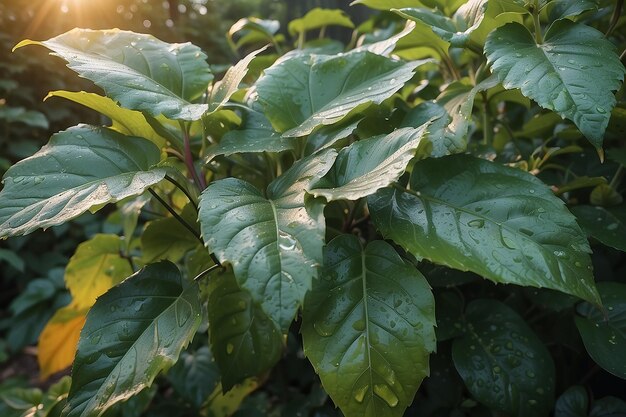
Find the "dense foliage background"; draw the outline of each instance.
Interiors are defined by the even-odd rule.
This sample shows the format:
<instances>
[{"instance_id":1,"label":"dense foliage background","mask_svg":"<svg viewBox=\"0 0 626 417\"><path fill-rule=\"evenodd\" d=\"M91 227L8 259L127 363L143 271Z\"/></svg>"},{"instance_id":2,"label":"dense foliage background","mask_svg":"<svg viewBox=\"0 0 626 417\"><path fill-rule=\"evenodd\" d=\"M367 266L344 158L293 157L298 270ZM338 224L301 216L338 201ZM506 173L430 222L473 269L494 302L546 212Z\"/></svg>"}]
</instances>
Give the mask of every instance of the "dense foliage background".
<instances>
[{"instance_id":1,"label":"dense foliage background","mask_svg":"<svg viewBox=\"0 0 626 417\"><path fill-rule=\"evenodd\" d=\"M464 375L458 351L472 352L475 340L461 337L467 326L477 325L483 337L503 337L502 348L535 334L538 344L545 346L555 368L551 375L538 359L536 368L525 368L521 378L536 391L546 382L554 400L546 406L554 416L626 416L625 364L626 258L626 207L623 202L624 187L626 104L622 85L605 135L598 140L556 114L541 108L518 91L500 88L480 59L486 35L466 43L458 38L399 41L394 53L408 61L434 57L438 64L419 69L420 79L407 80L398 93L363 111L363 119L351 119L343 126L349 133L361 139L391 132L396 127L417 126L439 115L437 108L458 109L463 119L454 119L451 140L466 139L469 153L536 175L566 202L591 240L593 269L596 282L607 282L600 290L619 341L606 337L608 363L590 355L579 333L583 316L600 324L604 319L577 298L553 290L494 284L473 273L444 268L434 252L419 268L433 288L437 311L437 352L430 357L431 376L425 380L406 416L510 416L480 393L482 384ZM8 0L0 6L0 172L37 151L54 133L79 123L106 125L110 120L85 107L58 97L43 98L53 90L102 92L66 68L62 60L49 58L42 47L9 53L21 39L48 39L76 27L99 29L115 27L153 35L166 42L192 42L206 53L212 70L218 79L229 67L268 41L246 35L252 23L270 22L272 51L252 62L246 83L252 83L277 56L295 48L313 48L332 53L384 40L401 31L407 20L430 23L445 35L463 29L424 15L376 10L376 1L362 1L373 9L341 1L251 0L208 1L168 0L42 1ZM124 235L127 225L114 206L44 231L0 241L0 416L55 415L54 404L68 393L69 373L47 362L50 372L36 363L37 346L42 330L59 309L73 301L65 285L72 271L64 270L80 244L102 233ZM226 396L219 394L219 375L205 340L195 339L176 366L136 397L107 411L105 416L263 416L340 416L304 355L300 335L308 331L299 318L286 330L290 337L277 365L255 382L247 382ZM360 197L360 202L335 201L326 207L327 241L345 232L373 241L379 232L389 239L401 241L402 224L372 225L369 216L375 204ZM606 34L624 60L626 33L624 18L614 13L623 2L597 1L569 2L553 0L559 12ZM264 185L280 174L281 161L247 158L243 162L220 156L213 162L215 175L239 176ZM307 38L289 29L289 23L316 7L346 10L355 29L338 25L309 32ZM173 220L161 205L145 203L141 203L137 231L153 222ZM184 243L176 251L193 272L200 263ZM108 274L113 282L132 273L133 257L129 255L131 269L126 264ZM438 166L423 164L414 169L435 183ZM464 2L422 2L428 6L445 4L448 15ZM509 328L500 328L502 321L483 320L498 310ZM417 263L409 248L397 248L407 262ZM141 243L128 240L125 254L136 253ZM488 44L484 48L491 65L499 58ZM239 124L227 116L223 133ZM446 49L452 44L449 53L427 51L434 45ZM478 362L469 353L466 366L470 368ZM409 7L412 2L399 0L393 7ZM492 299L492 306L472 301L480 299ZM252 15L266 20L239 21ZM201 288L205 294L216 291L208 285ZM178 196L166 189L175 204ZM586 82L602 85L602 78ZM288 157L281 159L286 166L293 161ZM243 93L232 100L244 102ZM472 170L473 162L460 165ZM254 169L242 172L245 163ZM500 310L500 302L512 308ZM207 332L204 320L199 331ZM553 17L541 15L544 23ZM463 97L456 108L455 97Z\"/></svg>"}]
</instances>

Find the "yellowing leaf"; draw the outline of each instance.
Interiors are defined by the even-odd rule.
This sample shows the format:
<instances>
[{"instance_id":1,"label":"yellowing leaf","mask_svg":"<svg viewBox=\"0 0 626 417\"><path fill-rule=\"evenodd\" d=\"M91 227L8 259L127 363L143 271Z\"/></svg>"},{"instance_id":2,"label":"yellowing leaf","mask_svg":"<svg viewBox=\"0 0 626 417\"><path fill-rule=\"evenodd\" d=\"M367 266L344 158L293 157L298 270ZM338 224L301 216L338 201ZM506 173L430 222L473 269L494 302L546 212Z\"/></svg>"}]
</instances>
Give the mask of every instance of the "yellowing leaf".
<instances>
[{"instance_id":1,"label":"yellowing leaf","mask_svg":"<svg viewBox=\"0 0 626 417\"><path fill-rule=\"evenodd\" d=\"M78 309L90 308L98 297L133 273L128 261L121 256L122 241L118 235L97 234L91 239L80 244L68 264L65 275L66 284L73 298L73 305Z\"/></svg>"},{"instance_id":2,"label":"yellowing leaf","mask_svg":"<svg viewBox=\"0 0 626 417\"><path fill-rule=\"evenodd\" d=\"M45 379L49 376L70 366L73 361L81 331L86 319L86 309L80 310L73 305L69 305L57 311L47 324L40 335L37 356L41 374L41 379Z\"/></svg>"},{"instance_id":3,"label":"yellowing leaf","mask_svg":"<svg viewBox=\"0 0 626 417\"><path fill-rule=\"evenodd\" d=\"M220 384L217 386L209 398L208 402L209 415L216 417L228 417L235 413L245 398L252 392L257 389L259 384L255 378L249 378L234 387L226 393L222 393L222 385Z\"/></svg>"}]
</instances>

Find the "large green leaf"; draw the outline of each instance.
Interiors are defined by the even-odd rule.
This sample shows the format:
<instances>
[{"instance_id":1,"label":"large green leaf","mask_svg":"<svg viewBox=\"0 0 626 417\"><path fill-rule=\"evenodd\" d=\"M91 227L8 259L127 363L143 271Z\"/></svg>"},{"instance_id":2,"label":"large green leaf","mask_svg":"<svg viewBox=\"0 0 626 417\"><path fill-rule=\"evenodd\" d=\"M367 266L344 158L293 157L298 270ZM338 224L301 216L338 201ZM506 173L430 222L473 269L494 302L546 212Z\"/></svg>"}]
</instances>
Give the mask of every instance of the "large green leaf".
<instances>
[{"instance_id":1,"label":"large green leaf","mask_svg":"<svg viewBox=\"0 0 626 417\"><path fill-rule=\"evenodd\" d=\"M208 310L210 339L215 359L220 369L223 390L227 390L249 377L256 377L269 370L280 359L282 352L282 340L281 331L254 300L248 291L244 289L240 289L232 273L225 272L211 277L208 290L209 295Z\"/></svg>"},{"instance_id":2,"label":"large green leaf","mask_svg":"<svg viewBox=\"0 0 626 417\"><path fill-rule=\"evenodd\" d=\"M153 116L163 115L171 119L198 120L209 107L205 104L193 104L192 102L204 93L213 77L205 60L206 56L199 48L189 43L181 44L171 44L161 41L150 35L140 34L116 29L109 30L74 29L52 39L42 42L27 40L20 42L15 48L33 44L45 46L55 54L68 62L68 66L81 76L90 80L103 89L107 95L127 108L146 112Z\"/></svg>"},{"instance_id":3,"label":"large green leaf","mask_svg":"<svg viewBox=\"0 0 626 417\"><path fill-rule=\"evenodd\" d=\"M555 368L550 354L542 342L527 325L522 318L507 306L495 300L476 300L469 304L465 314L467 324L464 336L453 341L452 351L454 363L469 390L476 399L493 409L504 412L508 415L523 417L528 416L546 416L551 409L553 404L555 377Z\"/></svg>"},{"instance_id":4,"label":"large green leaf","mask_svg":"<svg viewBox=\"0 0 626 417\"><path fill-rule=\"evenodd\" d=\"M435 336L434 299L426 280L414 266L402 260L392 247L384 241L374 241L363 247L355 235L342 235L331 241L325 249L324 270L306 299L303 315L302 333L305 352L320 376L325 389L347 417L370 417L401 416L410 404L421 382L429 373L428 355L435 349Z\"/></svg>"},{"instance_id":5,"label":"large green leaf","mask_svg":"<svg viewBox=\"0 0 626 417\"><path fill-rule=\"evenodd\" d=\"M311 285L311 280L317 276L317 268L321 263L325 229L322 203L313 201L305 205L305 193L311 185L328 171L336 156L336 151L330 150L301 160L270 184L265 194L247 182L233 178L213 182L201 195L199 219L203 236L207 245L220 261L232 264L238 283L250 292L252 297L279 326L283 333L287 330Z\"/></svg>"},{"instance_id":6,"label":"large green leaf","mask_svg":"<svg viewBox=\"0 0 626 417\"><path fill-rule=\"evenodd\" d=\"M340 151L331 170L315 184L311 194L317 197L322 196L329 200L345 199L354 200L367 196L397 180L404 172L408 163L418 153L421 158L427 156L431 148L429 141L424 139L428 125L424 125L417 129L409 128L399 129L387 135L377 136L356 142Z\"/></svg>"},{"instance_id":7,"label":"large green leaf","mask_svg":"<svg viewBox=\"0 0 626 417\"><path fill-rule=\"evenodd\" d=\"M574 16L577 16L585 12L598 9L598 0L579 0L575 1L567 0L552 0L545 6L550 20L552 21Z\"/></svg>"},{"instance_id":8,"label":"large green leaf","mask_svg":"<svg viewBox=\"0 0 626 417\"><path fill-rule=\"evenodd\" d=\"M581 386L577 385L569 388L557 399L555 406L554 417L588 417L589 401L586 389Z\"/></svg>"},{"instance_id":9,"label":"large green leaf","mask_svg":"<svg viewBox=\"0 0 626 417\"><path fill-rule=\"evenodd\" d=\"M605 310L601 310L585 302L578 306L578 312L583 317L576 317L575 321L587 351L597 364L609 372L621 378L626 379L626 340L626 284L611 282L603 282L598 284L598 289L600 293Z\"/></svg>"},{"instance_id":10,"label":"large green leaf","mask_svg":"<svg viewBox=\"0 0 626 417\"><path fill-rule=\"evenodd\" d=\"M185 286L177 267L168 261L147 266L99 298L89 313L82 332L72 372L72 383L66 409L67 417L97 417L114 404L129 398L151 384L157 374L175 363L181 351L192 339L200 322L201 305L198 296L199 289L194 285Z\"/></svg>"},{"instance_id":11,"label":"large green leaf","mask_svg":"<svg viewBox=\"0 0 626 417\"><path fill-rule=\"evenodd\" d=\"M585 236L561 200L554 196L551 190L538 179L525 172L466 155L456 155L443 158L420 161L414 166L411 178L410 191L394 188L382 189L368 199L369 208L376 227L387 238L392 239L417 257L464 271L469 270L496 282L551 288L598 303L599 299L593 280L589 246Z\"/></svg>"},{"instance_id":12,"label":"large green leaf","mask_svg":"<svg viewBox=\"0 0 626 417\"><path fill-rule=\"evenodd\" d=\"M619 250L626 252L626 207L623 205L611 208L606 208L598 206L587 206L584 205L572 207L572 212L576 216L581 227L586 231L588 235L595 238L604 244Z\"/></svg>"},{"instance_id":13,"label":"large green leaf","mask_svg":"<svg viewBox=\"0 0 626 417\"><path fill-rule=\"evenodd\" d=\"M539 105L573 121L594 146L601 147L604 135L611 113L616 101L612 91L618 90L624 78L624 67L621 63L613 45L606 39L602 33L588 26L565 19L553 23L546 33L543 43L537 44L532 34L520 23L510 23L493 31L488 37L485 47L485 53L492 70L507 89L520 88L524 95L536 101Z\"/></svg>"},{"instance_id":14,"label":"large green leaf","mask_svg":"<svg viewBox=\"0 0 626 417\"><path fill-rule=\"evenodd\" d=\"M131 196L143 193L145 189L161 181L167 173L163 168L153 168L160 160L160 150L148 140L125 136L109 129L80 125L54 135L48 144L33 156L14 165L3 175L4 188L0 194L0 238L30 233L38 228L45 228L63 223L74 218L90 209Z\"/></svg>"},{"instance_id":15,"label":"large green leaf","mask_svg":"<svg viewBox=\"0 0 626 417\"><path fill-rule=\"evenodd\" d=\"M398 90L411 78L416 67L427 61L418 61L405 63L368 52L355 52L339 56L313 55L295 55L290 59L279 62L265 71L265 75L257 81L258 98L265 110L265 114L276 130L287 136L303 136L312 132L317 126L332 124L339 121L358 106L373 102L379 104Z\"/></svg>"},{"instance_id":16,"label":"large green leaf","mask_svg":"<svg viewBox=\"0 0 626 417\"><path fill-rule=\"evenodd\" d=\"M182 352L180 358L172 368L167 372L167 379L171 382L172 386L177 393L192 403L197 409L201 408L203 404L209 396L217 387L220 381L220 374L214 358L208 346L204 345L194 352Z\"/></svg>"},{"instance_id":17,"label":"large green leaf","mask_svg":"<svg viewBox=\"0 0 626 417\"><path fill-rule=\"evenodd\" d=\"M52 97L61 97L72 101L87 107L96 111L111 119L112 123L111 128L125 135L141 137L149 140L160 148L166 147L166 139L160 136L150 125L141 112L126 109L119 106L110 98L96 94L82 91L78 92L72 92L60 90L49 92L45 99Z\"/></svg>"},{"instance_id":18,"label":"large green leaf","mask_svg":"<svg viewBox=\"0 0 626 417\"><path fill-rule=\"evenodd\" d=\"M350 28L354 28L354 25L347 14L347 13L339 9L330 9L314 8L306 13L302 18L295 19L290 22L289 21L288 30L291 36L304 32L328 26L340 26Z\"/></svg>"}]
</instances>

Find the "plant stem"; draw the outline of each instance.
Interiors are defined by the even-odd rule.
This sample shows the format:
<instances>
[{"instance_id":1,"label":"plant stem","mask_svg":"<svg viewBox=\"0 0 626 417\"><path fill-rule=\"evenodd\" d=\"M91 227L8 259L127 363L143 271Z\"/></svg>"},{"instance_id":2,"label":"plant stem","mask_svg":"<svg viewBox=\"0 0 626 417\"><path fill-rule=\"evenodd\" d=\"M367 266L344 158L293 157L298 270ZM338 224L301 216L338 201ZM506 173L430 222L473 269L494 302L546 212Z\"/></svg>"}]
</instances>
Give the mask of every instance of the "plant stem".
<instances>
[{"instance_id":1,"label":"plant stem","mask_svg":"<svg viewBox=\"0 0 626 417\"><path fill-rule=\"evenodd\" d=\"M535 39L537 44L542 44L543 42L543 38L540 21L540 16L539 0L535 0L534 5L532 9L532 13L533 17L535 32Z\"/></svg>"},{"instance_id":2,"label":"plant stem","mask_svg":"<svg viewBox=\"0 0 626 417\"><path fill-rule=\"evenodd\" d=\"M160 202L170 213L174 218L178 221L198 239L200 243L205 244L201 238L199 233L190 225L164 200L152 189L150 187L148 190L156 200Z\"/></svg>"},{"instance_id":3,"label":"plant stem","mask_svg":"<svg viewBox=\"0 0 626 417\"><path fill-rule=\"evenodd\" d=\"M609 26L605 34L605 38L608 38L612 33L617 26L618 23L621 16L623 5L623 0L617 0L611 19Z\"/></svg>"},{"instance_id":4,"label":"plant stem","mask_svg":"<svg viewBox=\"0 0 626 417\"><path fill-rule=\"evenodd\" d=\"M181 122L181 128L183 135L184 157L184 161L189 173L194 181L201 191L206 188L206 184L203 177L199 176L195 168L193 158L191 151L189 131L188 127Z\"/></svg>"},{"instance_id":5,"label":"plant stem","mask_svg":"<svg viewBox=\"0 0 626 417\"><path fill-rule=\"evenodd\" d=\"M222 265L218 263L216 263L216 264L201 272L194 278L194 281L198 281L207 275L211 272L218 268L222 268Z\"/></svg>"},{"instance_id":6,"label":"plant stem","mask_svg":"<svg viewBox=\"0 0 626 417\"><path fill-rule=\"evenodd\" d=\"M493 133L493 127L487 92L483 91L482 93L483 99L483 145L492 146L494 134Z\"/></svg>"},{"instance_id":7,"label":"plant stem","mask_svg":"<svg viewBox=\"0 0 626 417\"><path fill-rule=\"evenodd\" d=\"M185 188L175 180L169 176L167 175L166 174L165 179L171 183L184 193L190 202L194 207L197 213L198 210L198 206L196 202Z\"/></svg>"},{"instance_id":8,"label":"plant stem","mask_svg":"<svg viewBox=\"0 0 626 417\"><path fill-rule=\"evenodd\" d=\"M618 185L621 179L623 172L623 165L620 164L609 184L609 186L613 189L615 189Z\"/></svg>"}]
</instances>

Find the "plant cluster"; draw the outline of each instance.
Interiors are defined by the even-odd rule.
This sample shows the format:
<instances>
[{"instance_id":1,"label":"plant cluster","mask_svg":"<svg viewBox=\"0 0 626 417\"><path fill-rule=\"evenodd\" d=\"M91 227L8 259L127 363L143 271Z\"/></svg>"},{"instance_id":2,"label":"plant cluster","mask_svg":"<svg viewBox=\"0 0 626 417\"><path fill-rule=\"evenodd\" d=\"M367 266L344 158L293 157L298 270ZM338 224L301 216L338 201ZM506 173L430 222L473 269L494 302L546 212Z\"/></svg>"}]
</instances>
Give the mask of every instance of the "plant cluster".
<instances>
[{"instance_id":1,"label":"plant cluster","mask_svg":"<svg viewBox=\"0 0 626 417\"><path fill-rule=\"evenodd\" d=\"M105 211L118 219L119 232L98 234L78 245L63 274L72 301L57 311L40 335L38 354L44 376L73 365L71 377L19 404L24 410L46 416L89 417L139 412L202 415L338 415L327 398L348 417L420 415L605 416L626 412L626 404L589 384L595 373L626 379L626 284L623 279L626 225L621 178L626 156L622 148L626 110L622 87L625 71L616 47L625 48L621 2L541 0L356 0L360 4L384 11L358 27L340 10L315 9L289 24L294 50L273 20L241 19L227 35L232 49L261 46L219 76L206 63L207 56L193 44L169 44L149 35L117 30L75 29L43 42L26 40L15 46L42 45L105 92L53 91L48 96L67 99L107 116L110 126L78 125L53 135L45 147L7 170L0 198L0 237L7 238L63 224L87 212ZM325 38L325 28L333 25L354 29L353 43L347 45ZM301 378L296 404L285 397L290 380ZM172 388L171 403L156 395L160 386ZM320 380L307 375L306 356ZM166 405L150 411L150 401Z\"/></svg>"}]
</instances>

